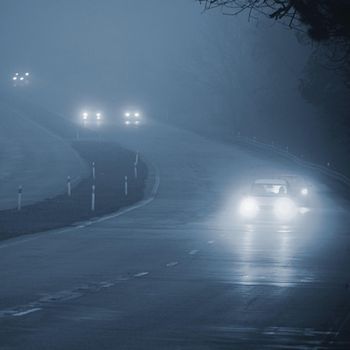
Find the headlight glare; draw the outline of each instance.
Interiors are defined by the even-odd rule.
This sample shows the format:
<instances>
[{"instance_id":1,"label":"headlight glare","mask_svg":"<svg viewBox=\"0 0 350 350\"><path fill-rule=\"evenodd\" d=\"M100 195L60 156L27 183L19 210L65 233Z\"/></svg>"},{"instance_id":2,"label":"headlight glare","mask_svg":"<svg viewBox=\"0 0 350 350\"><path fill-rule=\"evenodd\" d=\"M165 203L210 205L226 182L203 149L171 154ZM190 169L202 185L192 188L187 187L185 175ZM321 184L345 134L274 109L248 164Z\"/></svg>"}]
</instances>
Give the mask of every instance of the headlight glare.
<instances>
[{"instance_id":1,"label":"headlight glare","mask_svg":"<svg viewBox=\"0 0 350 350\"><path fill-rule=\"evenodd\" d=\"M239 208L239 212L242 217L249 218L254 218L258 214L259 208L256 200L253 198L248 197L248 198L243 199L241 203Z\"/></svg>"},{"instance_id":2,"label":"headlight glare","mask_svg":"<svg viewBox=\"0 0 350 350\"><path fill-rule=\"evenodd\" d=\"M274 206L274 214L275 214L277 218L284 220L289 220L293 218L297 213L297 208L295 204L291 199L287 198L281 198L276 201L276 202Z\"/></svg>"},{"instance_id":3,"label":"headlight glare","mask_svg":"<svg viewBox=\"0 0 350 350\"><path fill-rule=\"evenodd\" d=\"M309 188L303 188L301 189L301 193L303 196L307 196L309 192L308 189Z\"/></svg>"}]
</instances>

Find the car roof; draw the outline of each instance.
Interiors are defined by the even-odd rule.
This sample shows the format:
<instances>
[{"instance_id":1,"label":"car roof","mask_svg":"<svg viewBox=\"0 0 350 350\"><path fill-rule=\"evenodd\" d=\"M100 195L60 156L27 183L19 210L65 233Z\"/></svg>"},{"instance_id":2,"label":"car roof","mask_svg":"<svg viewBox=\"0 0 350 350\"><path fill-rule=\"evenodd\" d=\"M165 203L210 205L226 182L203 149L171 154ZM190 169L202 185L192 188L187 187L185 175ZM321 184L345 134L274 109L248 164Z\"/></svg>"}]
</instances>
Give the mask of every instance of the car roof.
<instances>
[{"instance_id":1,"label":"car roof","mask_svg":"<svg viewBox=\"0 0 350 350\"><path fill-rule=\"evenodd\" d=\"M284 174L279 176L281 177L279 178L286 179L294 179L303 180L303 177L300 175L288 174Z\"/></svg>"},{"instance_id":2,"label":"car roof","mask_svg":"<svg viewBox=\"0 0 350 350\"><path fill-rule=\"evenodd\" d=\"M254 184L259 184L276 185L288 185L287 181L282 179L258 179L254 181Z\"/></svg>"}]
</instances>

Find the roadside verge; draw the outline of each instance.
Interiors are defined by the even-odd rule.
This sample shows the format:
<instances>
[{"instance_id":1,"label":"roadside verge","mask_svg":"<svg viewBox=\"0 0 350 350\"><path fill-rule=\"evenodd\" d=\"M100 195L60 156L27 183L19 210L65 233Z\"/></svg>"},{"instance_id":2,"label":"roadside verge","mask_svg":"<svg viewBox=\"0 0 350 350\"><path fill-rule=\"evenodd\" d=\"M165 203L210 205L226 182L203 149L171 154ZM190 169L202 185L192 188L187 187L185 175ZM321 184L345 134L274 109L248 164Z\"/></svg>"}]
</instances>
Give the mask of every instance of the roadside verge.
<instances>
[{"instance_id":1,"label":"roadside verge","mask_svg":"<svg viewBox=\"0 0 350 350\"><path fill-rule=\"evenodd\" d=\"M93 218L113 213L124 207L128 207L143 199L148 175L147 165L133 152L126 150L114 143L94 141L80 141L73 143L73 147L88 164L90 168L89 175L76 185L71 187L71 193L69 197L67 181L67 192L34 204L23 207L20 211L16 209L0 211L0 239L6 239L26 234L55 229ZM95 194L94 203L94 210L92 210L93 194L93 185ZM138 157L137 165L135 173L135 161ZM93 174L93 163L95 163L95 174ZM62 178L63 183L67 180ZM25 192L21 195L25 196Z\"/></svg>"}]
</instances>

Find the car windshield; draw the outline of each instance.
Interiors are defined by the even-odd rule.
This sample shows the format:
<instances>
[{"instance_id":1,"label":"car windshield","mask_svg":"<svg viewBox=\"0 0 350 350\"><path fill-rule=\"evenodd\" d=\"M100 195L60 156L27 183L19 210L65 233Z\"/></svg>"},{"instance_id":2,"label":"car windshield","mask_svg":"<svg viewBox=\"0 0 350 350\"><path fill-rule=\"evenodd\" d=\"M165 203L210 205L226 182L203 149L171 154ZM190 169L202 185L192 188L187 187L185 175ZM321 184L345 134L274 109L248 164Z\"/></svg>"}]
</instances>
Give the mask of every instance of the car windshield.
<instances>
[{"instance_id":1,"label":"car windshield","mask_svg":"<svg viewBox=\"0 0 350 350\"><path fill-rule=\"evenodd\" d=\"M254 183L252 187L252 193L253 195L262 196L270 196L283 195L287 194L287 187L286 185L276 184L272 184Z\"/></svg>"}]
</instances>

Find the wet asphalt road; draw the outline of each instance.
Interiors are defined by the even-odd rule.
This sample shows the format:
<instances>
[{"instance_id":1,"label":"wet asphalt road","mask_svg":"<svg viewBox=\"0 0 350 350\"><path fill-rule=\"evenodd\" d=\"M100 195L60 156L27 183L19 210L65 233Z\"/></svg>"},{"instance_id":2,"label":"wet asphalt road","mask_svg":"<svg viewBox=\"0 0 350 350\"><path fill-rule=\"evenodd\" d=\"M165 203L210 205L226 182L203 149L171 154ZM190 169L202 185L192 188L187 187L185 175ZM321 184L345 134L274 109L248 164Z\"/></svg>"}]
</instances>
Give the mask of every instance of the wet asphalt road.
<instances>
[{"instance_id":1,"label":"wet asphalt road","mask_svg":"<svg viewBox=\"0 0 350 350\"><path fill-rule=\"evenodd\" d=\"M327 185L315 182L313 189L314 206L309 214L292 225L276 225L269 223L246 225L238 221L234 216L238 190L243 192L253 178L302 170L273 159L263 159L236 147L216 143L174 128L154 124L144 128L121 131L110 131L106 137L114 138L123 145L141 152L148 162L153 164L146 201L129 211L97 222L66 229L5 241L0 244L0 349L268 349L349 349L350 345L347 333L350 329L350 275L349 271L350 255L349 208L347 202L338 198Z\"/></svg>"}]
</instances>

